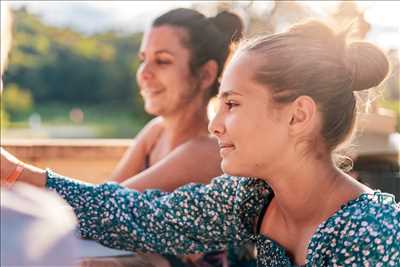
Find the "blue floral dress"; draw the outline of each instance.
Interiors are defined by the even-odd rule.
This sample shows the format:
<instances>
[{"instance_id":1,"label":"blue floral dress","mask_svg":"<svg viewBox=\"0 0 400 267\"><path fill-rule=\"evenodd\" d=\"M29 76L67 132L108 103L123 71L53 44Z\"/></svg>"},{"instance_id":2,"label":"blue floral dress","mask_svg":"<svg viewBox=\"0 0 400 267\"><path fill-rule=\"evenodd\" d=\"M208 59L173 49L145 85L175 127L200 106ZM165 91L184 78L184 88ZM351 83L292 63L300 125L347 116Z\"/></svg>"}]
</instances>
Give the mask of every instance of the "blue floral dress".
<instances>
[{"instance_id":1,"label":"blue floral dress","mask_svg":"<svg viewBox=\"0 0 400 267\"><path fill-rule=\"evenodd\" d=\"M257 232L257 224L273 195L272 191L264 181L251 178L224 176L215 178L209 185L190 184L182 187L171 193L165 193L158 190L148 190L142 193L122 187L115 183L109 183L94 185L78 182L48 171L47 187L61 195L73 208L79 221L79 229L82 237L93 239L109 247L126 250L181 255L191 253L209 252L222 250L228 246L238 247L250 240L254 242L257 250L257 266L294 266L284 248L269 238ZM310 241L305 266L400 266L400 209L393 196L378 191L373 194L364 194L342 206L340 210L320 225Z\"/></svg>"}]
</instances>

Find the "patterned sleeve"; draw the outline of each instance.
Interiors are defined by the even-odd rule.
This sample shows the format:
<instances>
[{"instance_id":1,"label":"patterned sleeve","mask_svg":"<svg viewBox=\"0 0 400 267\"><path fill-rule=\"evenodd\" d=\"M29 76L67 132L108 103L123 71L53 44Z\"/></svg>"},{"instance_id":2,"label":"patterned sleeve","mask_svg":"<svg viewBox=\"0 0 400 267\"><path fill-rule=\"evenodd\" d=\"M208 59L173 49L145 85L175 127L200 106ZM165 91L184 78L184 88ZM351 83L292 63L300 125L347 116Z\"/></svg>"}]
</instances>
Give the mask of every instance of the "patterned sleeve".
<instances>
[{"instance_id":1,"label":"patterned sleeve","mask_svg":"<svg viewBox=\"0 0 400 267\"><path fill-rule=\"evenodd\" d=\"M68 179L48 170L47 187L61 195L73 208L78 219L82 237L96 240L104 245L114 248L135 251L152 252L172 254L182 254L214 251L224 249L227 243L236 244L247 238L251 225L244 225L243 220L236 218L241 213L242 205L238 205L237 201L245 200L248 206L254 204L249 198L237 193L241 178L226 176L217 177L208 185L190 184L182 187L172 193L164 193L157 190L147 190L142 193L122 187L115 183L107 183L99 185L92 185Z\"/></svg>"}]
</instances>

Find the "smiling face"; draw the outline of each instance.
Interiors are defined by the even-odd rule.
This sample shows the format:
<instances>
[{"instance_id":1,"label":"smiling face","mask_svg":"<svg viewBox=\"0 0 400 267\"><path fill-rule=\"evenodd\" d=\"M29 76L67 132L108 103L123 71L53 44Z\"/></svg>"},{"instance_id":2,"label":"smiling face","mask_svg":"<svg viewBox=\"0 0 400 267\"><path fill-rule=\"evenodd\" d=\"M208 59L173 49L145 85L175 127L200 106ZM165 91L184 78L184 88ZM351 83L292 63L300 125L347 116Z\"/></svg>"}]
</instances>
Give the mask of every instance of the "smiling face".
<instances>
[{"instance_id":1,"label":"smiling face","mask_svg":"<svg viewBox=\"0 0 400 267\"><path fill-rule=\"evenodd\" d=\"M186 34L185 30L178 27L164 25L164 26L153 27L149 31L145 33L141 46L139 56L141 63L137 73L137 80L140 87L140 91L145 103L145 110L151 114L164 116L176 112L189 103L201 93L198 89L198 81L191 72L189 67L190 57L190 52L188 48L184 47L182 41Z\"/></svg>"},{"instance_id":2,"label":"smiling face","mask_svg":"<svg viewBox=\"0 0 400 267\"><path fill-rule=\"evenodd\" d=\"M220 105L217 114L210 123L209 128L210 132L216 136L219 142L222 161L221 166L224 172L233 175L243 176L262 177L262 175L269 172L280 165L279 161L288 148L288 121L290 119L285 107L274 108L271 98L271 94L269 88L258 83L253 78L257 65L257 57L246 53L242 53L235 56L227 67L223 75L219 96Z\"/></svg>"}]
</instances>

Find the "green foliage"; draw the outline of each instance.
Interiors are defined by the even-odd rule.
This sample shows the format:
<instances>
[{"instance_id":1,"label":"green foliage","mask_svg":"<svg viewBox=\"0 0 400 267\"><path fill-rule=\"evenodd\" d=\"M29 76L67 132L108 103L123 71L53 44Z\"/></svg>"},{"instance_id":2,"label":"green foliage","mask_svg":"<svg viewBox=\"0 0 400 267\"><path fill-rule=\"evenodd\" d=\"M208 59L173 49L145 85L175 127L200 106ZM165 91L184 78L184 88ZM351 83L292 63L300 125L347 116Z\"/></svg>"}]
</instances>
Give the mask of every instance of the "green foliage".
<instances>
[{"instance_id":1,"label":"green foliage","mask_svg":"<svg viewBox=\"0 0 400 267\"><path fill-rule=\"evenodd\" d=\"M143 118L137 117L131 109L117 103L91 104L76 105L71 103L60 103L54 102L50 103L38 104L35 107L35 114L41 118L42 133L58 127L69 127L71 132L67 131L58 136L58 138L71 138L72 131L72 137L76 137L76 129L80 128L90 129L94 138L133 138L144 126L148 122L149 118ZM9 127L14 134L20 130L26 135L26 129L30 127L28 121L29 114L25 116L24 120L17 122L13 121L9 123ZM71 110L76 109L82 110L83 118L81 122L75 122L71 120ZM3 133L7 136L9 133L7 128ZM5 128L2 121L2 129Z\"/></svg>"},{"instance_id":2,"label":"green foliage","mask_svg":"<svg viewBox=\"0 0 400 267\"><path fill-rule=\"evenodd\" d=\"M66 28L59 28L46 25L36 16L29 13L24 9L14 11L14 35L9 65L5 77L5 85L15 83L22 88L30 88L35 103L55 102L81 104L94 104L116 102L129 108L135 112L135 116L146 118L140 101L136 100L138 95L135 74L137 67L137 52L139 48L142 33L127 35L121 35L115 32L110 32L89 36L78 33Z\"/></svg>"},{"instance_id":3,"label":"green foliage","mask_svg":"<svg viewBox=\"0 0 400 267\"><path fill-rule=\"evenodd\" d=\"M1 126L0 128L3 129L7 128L9 124L9 116L5 110L4 109L3 105L1 105L0 112L0 126Z\"/></svg>"},{"instance_id":4,"label":"green foliage","mask_svg":"<svg viewBox=\"0 0 400 267\"><path fill-rule=\"evenodd\" d=\"M3 113L6 119L8 113L11 117L13 119L19 118L27 114L31 111L33 107L33 103L32 96L29 90L20 88L17 84L9 84L5 89L1 98L2 104L2 109L7 113Z\"/></svg>"}]
</instances>

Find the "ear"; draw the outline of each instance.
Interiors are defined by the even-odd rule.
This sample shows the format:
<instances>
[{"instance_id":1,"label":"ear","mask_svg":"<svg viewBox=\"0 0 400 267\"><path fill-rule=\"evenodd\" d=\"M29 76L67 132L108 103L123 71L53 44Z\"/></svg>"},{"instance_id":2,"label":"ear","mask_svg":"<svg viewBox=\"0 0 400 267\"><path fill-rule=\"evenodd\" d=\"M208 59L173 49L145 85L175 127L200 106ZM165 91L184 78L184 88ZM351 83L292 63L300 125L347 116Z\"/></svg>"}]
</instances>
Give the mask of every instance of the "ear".
<instances>
[{"instance_id":1,"label":"ear","mask_svg":"<svg viewBox=\"0 0 400 267\"><path fill-rule=\"evenodd\" d=\"M299 97L292 103L291 112L291 116L289 119L289 124L290 134L297 135L310 132L315 128L317 116L317 106L315 102L311 97L303 95Z\"/></svg>"},{"instance_id":2,"label":"ear","mask_svg":"<svg viewBox=\"0 0 400 267\"><path fill-rule=\"evenodd\" d=\"M201 89L204 90L208 89L209 87L213 85L217 77L218 67L218 65L216 61L214 60L210 60L207 62L201 67L200 72L200 79Z\"/></svg>"}]
</instances>

